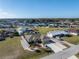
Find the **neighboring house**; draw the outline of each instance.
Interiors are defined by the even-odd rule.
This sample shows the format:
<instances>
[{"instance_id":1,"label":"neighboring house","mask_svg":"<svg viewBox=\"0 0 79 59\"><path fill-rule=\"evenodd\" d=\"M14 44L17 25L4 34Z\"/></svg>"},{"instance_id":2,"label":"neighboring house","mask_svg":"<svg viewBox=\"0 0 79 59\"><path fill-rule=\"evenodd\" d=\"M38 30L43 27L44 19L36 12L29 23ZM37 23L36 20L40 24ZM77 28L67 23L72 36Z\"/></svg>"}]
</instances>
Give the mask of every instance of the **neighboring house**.
<instances>
[{"instance_id":1,"label":"neighboring house","mask_svg":"<svg viewBox=\"0 0 79 59\"><path fill-rule=\"evenodd\" d=\"M65 31L61 31L57 30L58 31L51 31L47 33L47 37L51 37L49 38L56 37L63 37L65 35L69 35L69 33Z\"/></svg>"},{"instance_id":2,"label":"neighboring house","mask_svg":"<svg viewBox=\"0 0 79 59\"><path fill-rule=\"evenodd\" d=\"M12 25L6 24L0 24L0 28L10 28L11 26Z\"/></svg>"},{"instance_id":3,"label":"neighboring house","mask_svg":"<svg viewBox=\"0 0 79 59\"><path fill-rule=\"evenodd\" d=\"M55 53L59 52L66 48L68 47L66 47L60 43L59 42L55 42L49 38L47 37L45 37L43 43L44 41L44 45L45 47L50 49Z\"/></svg>"},{"instance_id":4,"label":"neighboring house","mask_svg":"<svg viewBox=\"0 0 79 59\"><path fill-rule=\"evenodd\" d=\"M52 23L47 25L50 27L57 27L59 26L55 23Z\"/></svg>"},{"instance_id":5,"label":"neighboring house","mask_svg":"<svg viewBox=\"0 0 79 59\"><path fill-rule=\"evenodd\" d=\"M68 32L72 35L79 35L79 30L68 30Z\"/></svg>"}]
</instances>

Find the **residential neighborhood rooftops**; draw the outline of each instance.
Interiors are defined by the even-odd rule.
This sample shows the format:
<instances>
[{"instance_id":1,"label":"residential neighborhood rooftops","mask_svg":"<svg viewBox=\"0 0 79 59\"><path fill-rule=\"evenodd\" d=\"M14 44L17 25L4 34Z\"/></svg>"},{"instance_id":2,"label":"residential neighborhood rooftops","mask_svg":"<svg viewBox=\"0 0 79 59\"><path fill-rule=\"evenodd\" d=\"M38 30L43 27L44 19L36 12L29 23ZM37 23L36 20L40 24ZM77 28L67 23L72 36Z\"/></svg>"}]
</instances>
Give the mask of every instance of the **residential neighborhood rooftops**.
<instances>
[{"instance_id":1,"label":"residential neighborhood rooftops","mask_svg":"<svg viewBox=\"0 0 79 59\"><path fill-rule=\"evenodd\" d=\"M65 34L63 35L69 34L69 33L65 31L61 31L57 30L58 31L51 31L47 33L48 38L49 37L52 37L56 35Z\"/></svg>"}]
</instances>

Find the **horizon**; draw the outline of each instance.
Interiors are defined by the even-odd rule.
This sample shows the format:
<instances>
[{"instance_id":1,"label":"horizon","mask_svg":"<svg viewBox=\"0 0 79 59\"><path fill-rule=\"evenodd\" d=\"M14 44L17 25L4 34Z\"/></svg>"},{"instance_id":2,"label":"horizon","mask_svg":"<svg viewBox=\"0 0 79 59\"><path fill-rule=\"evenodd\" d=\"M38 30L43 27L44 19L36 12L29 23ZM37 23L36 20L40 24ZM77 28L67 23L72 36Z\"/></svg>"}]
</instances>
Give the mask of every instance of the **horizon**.
<instances>
[{"instance_id":1,"label":"horizon","mask_svg":"<svg viewBox=\"0 0 79 59\"><path fill-rule=\"evenodd\" d=\"M53 17L47 18L42 17L44 18L39 17L41 18L25 18L21 17L23 18L17 17L9 17L11 18L8 17L6 18L0 18L1 19L79 19L78 17L76 17L66 18L68 17L64 18L66 17L60 18L62 17L58 18L57 17L51 18Z\"/></svg>"}]
</instances>

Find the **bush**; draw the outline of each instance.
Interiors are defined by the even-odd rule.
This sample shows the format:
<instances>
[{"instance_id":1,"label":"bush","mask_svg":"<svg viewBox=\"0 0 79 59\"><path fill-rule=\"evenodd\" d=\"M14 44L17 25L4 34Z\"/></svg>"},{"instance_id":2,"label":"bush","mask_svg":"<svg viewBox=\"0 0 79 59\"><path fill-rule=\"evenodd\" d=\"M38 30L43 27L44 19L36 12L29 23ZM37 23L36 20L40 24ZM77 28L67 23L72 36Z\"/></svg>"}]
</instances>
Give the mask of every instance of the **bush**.
<instances>
[{"instance_id":1,"label":"bush","mask_svg":"<svg viewBox=\"0 0 79 59\"><path fill-rule=\"evenodd\" d=\"M18 32L14 32L14 36L19 36L19 33Z\"/></svg>"}]
</instances>

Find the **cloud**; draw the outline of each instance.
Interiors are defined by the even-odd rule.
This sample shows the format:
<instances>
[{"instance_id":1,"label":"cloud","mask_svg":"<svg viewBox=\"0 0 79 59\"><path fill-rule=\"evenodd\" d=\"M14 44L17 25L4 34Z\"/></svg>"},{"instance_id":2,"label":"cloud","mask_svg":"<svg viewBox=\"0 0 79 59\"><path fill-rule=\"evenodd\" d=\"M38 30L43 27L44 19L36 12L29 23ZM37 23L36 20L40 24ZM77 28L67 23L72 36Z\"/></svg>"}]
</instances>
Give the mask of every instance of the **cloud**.
<instances>
[{"instance_id":1,"label":"cloud","mask_svg":"<svg viewBox=\"0 0 79 59\"><path fill-rule=\"evenodd\" d=\"M13 14L9 12L5 11L1 9L0 10L0 18L13 18L17 17Z\"/></svg>"}]
</instances>

